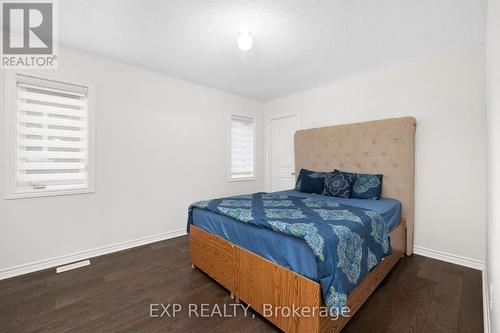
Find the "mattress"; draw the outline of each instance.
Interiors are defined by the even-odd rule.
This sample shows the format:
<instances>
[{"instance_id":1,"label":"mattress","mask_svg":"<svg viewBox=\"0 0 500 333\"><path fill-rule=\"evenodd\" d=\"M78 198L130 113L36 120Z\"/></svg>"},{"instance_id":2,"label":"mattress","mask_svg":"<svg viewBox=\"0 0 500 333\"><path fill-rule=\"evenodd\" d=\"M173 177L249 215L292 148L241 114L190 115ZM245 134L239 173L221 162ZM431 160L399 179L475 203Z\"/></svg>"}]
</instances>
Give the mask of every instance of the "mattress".
<instances>
[{"instance_id":1,"label":"mattress","mask_svg":"<svg viewBox=\"0 0 500 333\"><path fill-rule=\"evenodd\" d=\"M310 248L302 239L240 222L228 217L194 207L193 214L193 224L208 232L219 236L233 243L273 262L313 280L318 280L316 260ZM391 231L397 226L401 213L401 205L399 201L393 199L383 198L379 200L353 199L345 199L314 194L303 193L293 190L274 192L278 193L307 198L319 198L334 201L341 204L372 210L378 213L384 218L384 222Z\"/></svg>"}]
</instances>

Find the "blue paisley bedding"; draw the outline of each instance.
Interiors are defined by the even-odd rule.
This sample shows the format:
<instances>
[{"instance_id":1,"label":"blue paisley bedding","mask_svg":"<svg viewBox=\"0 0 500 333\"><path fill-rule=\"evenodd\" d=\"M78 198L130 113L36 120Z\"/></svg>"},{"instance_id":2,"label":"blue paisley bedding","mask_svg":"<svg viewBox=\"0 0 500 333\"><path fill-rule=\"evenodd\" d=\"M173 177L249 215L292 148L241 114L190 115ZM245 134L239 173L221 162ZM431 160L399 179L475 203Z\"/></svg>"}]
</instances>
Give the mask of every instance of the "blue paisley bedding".
<instances>
[{"instance_id":1,"label":"blue paisley bedding","mask_svg":"<svg viewBox=\"0 0 500 333\"><path fill-rule=\"evenodd\" d=\"M362 280L366 274L378 264L383 258L391 253L387 227L379 214L373 211L355 207L341 205L335 202L313 198L305 198L276 193L257 193L252 195L238 196L194 203L189 210L188 225L192 223L192 209L197 208L230 217L238 221L303 239L314 254L318 269L318 282L320 283L325 303L331 311L337 311L341 308L347 306L347 296Z\"/></svg>"}]
</instances>

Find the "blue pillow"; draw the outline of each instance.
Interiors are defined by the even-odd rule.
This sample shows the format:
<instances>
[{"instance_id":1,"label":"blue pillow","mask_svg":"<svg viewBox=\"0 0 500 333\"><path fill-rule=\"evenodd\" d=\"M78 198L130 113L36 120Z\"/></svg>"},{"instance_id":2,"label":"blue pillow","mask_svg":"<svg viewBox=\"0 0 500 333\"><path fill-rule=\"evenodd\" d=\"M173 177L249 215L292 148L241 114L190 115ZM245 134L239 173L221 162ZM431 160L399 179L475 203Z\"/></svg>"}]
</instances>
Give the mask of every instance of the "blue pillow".
<instances>
[{"instance_id":1,"label":"blue pillow","mask_svg":"<svg viewBox=\"0 0 500 333\"><path fill-rule=\"evenodd\" d=\"M330 196L345 198L349 198L351 193L351 189L354 182L355 177L354 173L343 172L338 170L334 170L333 172L328 175L325 179L324 186L324 190L322 194Z\"/></svg>"},{"instance_id":2,"label":"blue pillow","mask_svg":"<svg viewBox=\"0 0 500 333\"><path fill-rule=\"evenodd\" d=\"M354 184L353 184L351 197L359 199L369 199L376 200L380 199L382 187L383 174L356 174Z\"/></svg>"},{"instance_id":3,"label":"blue pillow","mask_svg":"<svg viewBox=\"0 0 500 333\"><path fill-rule=\"evenodd\" d=\"M309 193L315 193L319 194L323 193L325 177L330 173L328 172L317 172L304 169L301 169L299 175L297 179L295 190L302 192Z\"/></svg>"}]
</instances>

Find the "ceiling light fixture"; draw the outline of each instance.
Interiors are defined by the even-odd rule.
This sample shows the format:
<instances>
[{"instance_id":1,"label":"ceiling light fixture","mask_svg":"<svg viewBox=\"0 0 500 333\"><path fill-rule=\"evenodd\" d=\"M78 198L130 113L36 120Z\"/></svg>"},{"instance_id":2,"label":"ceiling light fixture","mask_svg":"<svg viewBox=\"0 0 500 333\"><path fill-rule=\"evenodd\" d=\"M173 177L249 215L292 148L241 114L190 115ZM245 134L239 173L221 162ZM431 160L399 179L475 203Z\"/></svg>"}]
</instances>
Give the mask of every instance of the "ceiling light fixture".
<instances>
[{"instance_id":1,"label":"ceiling light fixture","mask_svg":"<svg viewBox=\"0 0 500 333\"><path fill-rule=\"evenodd\" d=\"M239 32L239 35L237 41L238 46L240 50L245 52L250 50L252 48L253 44L253 39L251 30L248 28L241 28Z\"/></svg>"}]
</instances>

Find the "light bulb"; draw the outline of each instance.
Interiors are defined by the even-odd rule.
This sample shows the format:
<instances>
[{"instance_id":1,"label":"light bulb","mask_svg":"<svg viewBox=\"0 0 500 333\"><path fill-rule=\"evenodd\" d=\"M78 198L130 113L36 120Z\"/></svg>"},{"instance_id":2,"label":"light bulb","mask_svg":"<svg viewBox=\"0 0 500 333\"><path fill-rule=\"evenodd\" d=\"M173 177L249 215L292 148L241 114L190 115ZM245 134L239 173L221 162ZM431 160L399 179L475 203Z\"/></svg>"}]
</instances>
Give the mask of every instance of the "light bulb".
<instances>
[{"instance_id":1,"label":"light bulb","mask_svg":"<svg viewBox=\"0 0 500 333\"><path fill-rule=\"evenodd\" d=\"M252 48L253 44L253 40L250 29L246 28L242 28L241 30L240 28L240 35L238 36L237 43L240 50L245 52L250 50Z\"/></svg>"}]
</instances>

